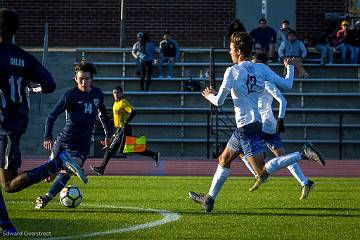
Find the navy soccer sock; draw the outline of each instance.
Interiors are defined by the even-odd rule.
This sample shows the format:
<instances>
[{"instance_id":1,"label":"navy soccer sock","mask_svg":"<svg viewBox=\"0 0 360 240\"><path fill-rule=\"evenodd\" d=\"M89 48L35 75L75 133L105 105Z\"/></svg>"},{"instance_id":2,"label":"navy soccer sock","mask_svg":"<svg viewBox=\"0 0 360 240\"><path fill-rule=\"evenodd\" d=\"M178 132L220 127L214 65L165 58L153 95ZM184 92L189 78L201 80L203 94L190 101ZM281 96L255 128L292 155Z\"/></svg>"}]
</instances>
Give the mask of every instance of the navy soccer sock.
<instances>
[{"instance_id":1,"label":"navy soccer sock","mask_svg":"<svg viewBox=\"0 0 360 240\"><path fill-rule=\"evenodd\" d=\"M0 226L3 230L12 228L14 227L12 223L9 218L6 207L5 203L1 190L0 191Z\"/></svg>"},{"instance_id":2,"label":"navy soccer sock","mask_svg":"<svg viewBox=\"0 0 360 240\"><path fill-rule=\"evenodd\" d=\"M41 181L59 171L63 169L63 167L61 163L56 159L54 159L49 162L31 170L27 172L29 178L32 183L36 183Z\"/></svg>"},{"instance_id":3,"label":"navy soccer sock","mask_svg":"<svg viewBox=\"0 0 360 240\"><path fill-rule=\"evenodd\" d=\"M52 198L56 196L66 185L70 178L70 175L65 173L59 173L57 179L51 187L48 192L47 195Z\"/></svg>"}]
</instances>

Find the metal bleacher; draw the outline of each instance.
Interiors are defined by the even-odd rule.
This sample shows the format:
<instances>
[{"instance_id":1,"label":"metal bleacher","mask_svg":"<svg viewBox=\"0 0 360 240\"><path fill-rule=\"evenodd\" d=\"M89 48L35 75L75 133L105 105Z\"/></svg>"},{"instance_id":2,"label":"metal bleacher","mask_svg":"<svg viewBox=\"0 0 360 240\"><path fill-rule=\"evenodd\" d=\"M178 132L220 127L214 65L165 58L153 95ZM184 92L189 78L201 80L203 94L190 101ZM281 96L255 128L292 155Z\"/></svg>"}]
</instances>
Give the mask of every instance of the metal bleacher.
<instances>
[{"instance_id":1,"label":"metal bleacher","mask_svg":"<svg viewBox=\"0 0 360 240\"><path fill-rule=\"evenodd\" d=\"M213 152L216 147L214 143L226 142L231 132L234 128L232 101L228 98L215 120L215 114L210 111L210 104L202 98L201 92L187 91L186 85L192 82L196 82L202 87L209 84L210 49L189 48L181 49L181 57L174 67L175 78L157 78L156 64L149 92L140 92L140 80L135 74L136 65L131 55L131 48L81 48L76 51L77 61L84 57L96 65L98 73L94 79L94 84L102 88L105 94L105 101L110 111L112 104L112 96L111 91L114 86L119 85L123 87L126 97L133 105L137 111L137 115L132 123L135 135L144 135L148 137L150 148L161 151L163 155L182 156L206 156L208 152ZM288 101L288 108L286 120L286 132L283 136L287 151L297 150L305 142L310 141L317 144L326 157L333 158L353 158L358 157L354 149L360 146L360 72L358 64L334 64L322 66L317 62L316 57L303 65L310 75L307 79L295 79L293 89L284 93ZM227 49L215 49L215 80L217 87L221 84L223 72L231 64ZM282 74L283 66L279 63L272 63L268 65L278 74Z\"/></svg>"}]
</instances>

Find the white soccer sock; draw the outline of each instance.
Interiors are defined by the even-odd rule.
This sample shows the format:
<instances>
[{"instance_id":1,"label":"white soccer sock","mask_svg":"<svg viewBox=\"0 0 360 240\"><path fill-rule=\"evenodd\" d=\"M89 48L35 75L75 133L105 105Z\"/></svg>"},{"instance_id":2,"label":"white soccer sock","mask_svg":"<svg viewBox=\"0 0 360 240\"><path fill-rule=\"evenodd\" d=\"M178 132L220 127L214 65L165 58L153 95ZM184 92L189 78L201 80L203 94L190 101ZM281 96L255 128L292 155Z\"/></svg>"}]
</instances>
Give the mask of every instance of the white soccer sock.
<instances>
[{"instance_id":1,"label":"white soccer sock","mask_svg":"<svg viewBox=\"0 0 360 240\"><path fill-rule=\"evenodd\" d=\"M301 186L305 186L308 182L308 180L304 175L298 163L295 163L287 167L290 172L296 179L301 185Z\"/></svg>"},{"instance_id":2,"label":"white soccer sock","mask_svg":"<svg viewBox=\"0 0 360 240\"><path fill-rule=\"evenodd\" d=\"M256 174L251 165L248 161L247 159L243 158L241 158L244 163L250 172L256 177Z\"/></svg>"},{"instance_id":3,"label":"white soccer sock","mask_svg":"<svg viewBox=\"0 0 360 240\"><path fill-rule=\"evenodd\" d=\"M211 197L215 200L217 196L223 185L228 177L230 173L230 169L228 168L224 168L219 165L218 165L217 169L213 177L211 186L208 193Z\"/></svg>"},{"instance_id":4,"label":"white soccer sock","mask_svg":"<svg viewBox=\"0 0 360 240\"><path fill-rule=\"evenodd\" d=\"M301 160L301 155L299 152L296 152L280 156L272 159L265 164L266 169L269 174L271 174L294 163L300 160Z\"/></svg>"}]
</instances>

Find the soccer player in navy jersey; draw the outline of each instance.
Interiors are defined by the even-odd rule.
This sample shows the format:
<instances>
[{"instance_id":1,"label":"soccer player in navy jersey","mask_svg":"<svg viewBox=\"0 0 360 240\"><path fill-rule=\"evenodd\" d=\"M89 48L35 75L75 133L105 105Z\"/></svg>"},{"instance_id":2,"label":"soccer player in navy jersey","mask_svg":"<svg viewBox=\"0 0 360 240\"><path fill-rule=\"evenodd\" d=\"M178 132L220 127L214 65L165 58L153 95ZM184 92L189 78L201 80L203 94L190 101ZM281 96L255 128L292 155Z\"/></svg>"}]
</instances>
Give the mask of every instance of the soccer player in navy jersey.
<instances>
[{"instance_id":1,"label":"soccer player in navy jersey","mask_svg":"<svg viewBox=\"0 0 360 240\"><path fill-rule=\"evenodd\" d=\"M56 85L50 73L31 55L19 47L12 43L12 39L16 32L19 26L19 20L17 15L14 11L3 8L0 11L0 180L2 188L9 193L17 192L43 180L52 174L64 169L71 173L75 173L85 181L87 180L82 170L73 159L69 158L66 153L62 153L61 157L26 172L18 173L21 163L20 140L22 136L26 131L29 119L28 117L29 109L26 89L31 82L40 84L42 93L50 93L55 90ZM0 232L6 232L9 234L16 234L16 230L9 218L4 200L0 189Z\"/></svg>"},{"instance_id":2,"label":"soccer player in navy jersey","mask_svg":"<svg viewBox=\"0 0 360 240\"><path fill-rule=\"evenodd\" d=\"M44 148L52 152L50 158L56 157L61 152L65 149L69 150L71 156L82 166L86 159L90 149L92 134L95 123L98 115L104 129L105 135L105 146L109 146L112 133L110 122L107 116L106 109L104 103L104 94L100 89L91 85L93 75L97 73L94 65L83 60L75 66L75 77L76 87L68 90L49 114L46 122L44 140L43 144ZM47 193L43 196L38 197L35 204L35 208L40 209L45 207L62 189L70 179L70 175L65 171L61 171L58 175L57 179ZM55 141L52 135L54 124L59 115L66 112L66 118L65 125Z\"/></svg>"}]
</instances>

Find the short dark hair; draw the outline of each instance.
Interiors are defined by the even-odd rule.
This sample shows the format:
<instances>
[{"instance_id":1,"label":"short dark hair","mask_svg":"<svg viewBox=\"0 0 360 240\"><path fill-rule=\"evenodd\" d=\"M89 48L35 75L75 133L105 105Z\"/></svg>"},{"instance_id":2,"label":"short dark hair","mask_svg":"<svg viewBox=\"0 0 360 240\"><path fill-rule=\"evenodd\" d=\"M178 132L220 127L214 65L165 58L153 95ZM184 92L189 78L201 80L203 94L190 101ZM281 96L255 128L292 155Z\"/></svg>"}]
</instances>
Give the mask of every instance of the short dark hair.
<instances>
[{"instance_id":1,"label":"short dark hair","mask_svg":"<svg viewBox=\"0 0 360 240\"><path fill-rule=\"evenodd\" d=\"M297 35L296 31L292 30L290 31L289 31L288 35L293 34L293 35Z\"/></svg>"},{"instance_id":2,"label":"short dark hair","mask_svg":"<svg viewBox=\"0 0 360 240\"><path fill-rule=\"evenodd\" d=\"M250 57L251 55L253 43L253 40L249 33L243 32L234 32L231 36L231 43L233 43L235 49L240 50L245 57Z\"/></svg>"},{"instance_id":3,"label":"short dark hair","mask_svg":"<svg viewBox=\"0 0 360 240\"><path fill-rule=\"evenodd\" d=\"M117 91L123 92L123 90L121 86L116 86L116 88L115 86L113 90L119 90Z\"/></svg>"},{"instance_id":4,"label":"short dark hair","mask_svg":"<svg viewBox=\"0 0 360 240\"><path fill-rule=\"evenodd\" d=\"M258 22L260 23L263 22L267 23L267 20L263 17L261 17Z\"/></svg>"},{"instance_id":5,"label":"short dark hair","mask_svg":"<svg viewBox=\"0 0 360 240\"><path fill-rule=\"evenodd\" d=\"M92 79L94 74L95 75L96 74L96 70L95 66L91 63L87 62L87 60L83 59L79 62L79 63L75 65L75 74L77 74L77 72L81 71L85 72L89 72L91 76Z\"/></svg>"},{"instance_id":6,"label":"short dark hair","mask_svg":"<svg viewBox=\"0 0 360 240\"><path fill-rule=\"evenodd\" d=\"M290 24L288 20L287 21L286 19L282 21L282 24L287 23L285 24Z\"/></svg>"},{"instance_id":7,"label":"short dark hair","mask_svg":"<svg viewBox=\"0 0 360 240\"><path fill-rule=\"evenodd\" d=\"M20 23L17 15L15 12L15 11L5 8L1 8L0 11L0 35L4 38L11 39L13 35L15 35Z\"/></svg>"}]
</instances>

